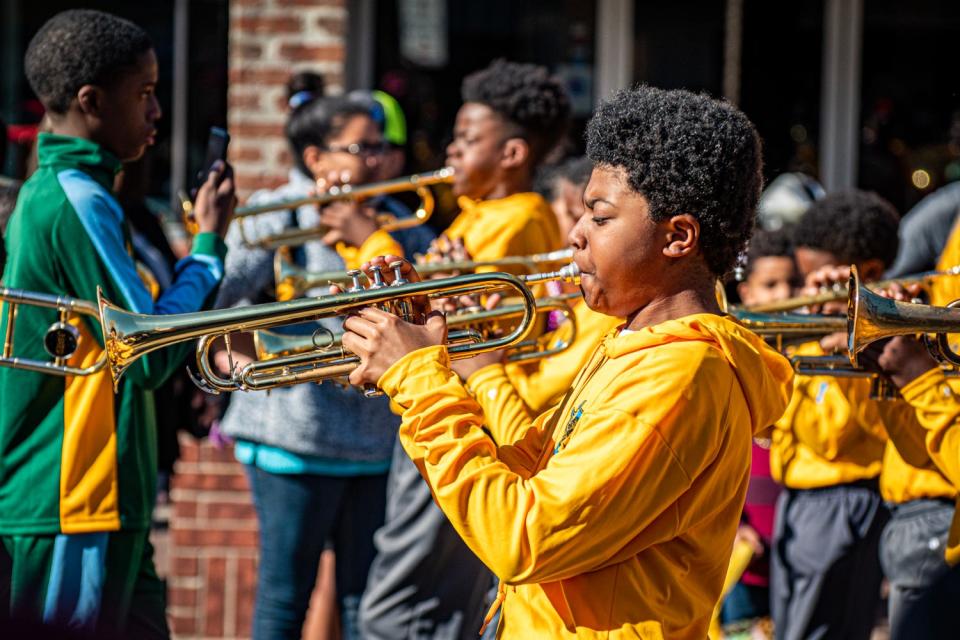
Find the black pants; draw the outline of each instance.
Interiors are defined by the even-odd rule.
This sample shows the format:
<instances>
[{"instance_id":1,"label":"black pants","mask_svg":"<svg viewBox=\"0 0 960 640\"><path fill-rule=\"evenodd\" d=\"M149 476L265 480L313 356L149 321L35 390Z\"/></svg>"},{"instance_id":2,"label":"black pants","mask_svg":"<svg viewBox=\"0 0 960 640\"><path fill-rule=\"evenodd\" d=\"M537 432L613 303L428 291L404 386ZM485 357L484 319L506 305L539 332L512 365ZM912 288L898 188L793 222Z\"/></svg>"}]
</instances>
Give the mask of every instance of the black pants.
<instances>
[{"instance_id":1,"label":"black pants","mask_svg":"<svg viewBox=\"0 0 960 640\"><path fill-rule=\"evenodd\" d=\"M778 499L771 563L771 608L777 640L819 639L868 640L874 625L882 577L878 554L879 538L890 515L872 483L858 483L811 490L785 490Z\"/></svg>"},{"instance_id":2,"label":"black pants","mask_svg":"<svg viewBox=\"0 0 960 640\"><path fill-rule=\"evenodd\" d=\"M428 486L398 441L395 445L387 489L386 522L373 538L378 553L371 567L367 588L361 601L359 621L362 637L366 640L439 640L476 639L485 613L486 593L493 581L492 574L469 549L434 502Z\"/></svg>"},{"instance_id":3,"label":"black pants","mask_svg":"<svg viewBox=\"0 0 960 640\"><path fill-rule=\"evenodd\" d=\"M889 615L891 640L905 640L915 638L934 640L956 638L960 633L956 623L956 609L960 604L960 566L950 567L944 559L947 536L954 513L954 506L951 502L935 500L916 500L892 506L892 518L884 529L880 544L880 558L884 573L890 582Z\"/></svg>"}]
</instances>

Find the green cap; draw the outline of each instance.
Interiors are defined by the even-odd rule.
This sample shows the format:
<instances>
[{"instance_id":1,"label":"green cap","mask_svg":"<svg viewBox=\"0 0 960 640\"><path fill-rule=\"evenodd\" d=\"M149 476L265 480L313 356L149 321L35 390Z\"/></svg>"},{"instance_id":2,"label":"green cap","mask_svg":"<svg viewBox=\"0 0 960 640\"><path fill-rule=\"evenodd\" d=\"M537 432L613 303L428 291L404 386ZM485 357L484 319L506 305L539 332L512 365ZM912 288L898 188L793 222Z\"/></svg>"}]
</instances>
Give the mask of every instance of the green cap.
<instances>
[{"instance_id":1,"label":"green cap","mask_svg":"<svg viewBox=\"0 0 960 640\"><path fill-rule=\"evenodd\" d=\"M405 118L403 111L396 99L383 91L375 90L370 93L374 100L378 102L382 108L384 113L383 135L385 140L390 143L395 145L402 146L406 144L407 136L407 132Z\"/></svg>"}]
</instances>

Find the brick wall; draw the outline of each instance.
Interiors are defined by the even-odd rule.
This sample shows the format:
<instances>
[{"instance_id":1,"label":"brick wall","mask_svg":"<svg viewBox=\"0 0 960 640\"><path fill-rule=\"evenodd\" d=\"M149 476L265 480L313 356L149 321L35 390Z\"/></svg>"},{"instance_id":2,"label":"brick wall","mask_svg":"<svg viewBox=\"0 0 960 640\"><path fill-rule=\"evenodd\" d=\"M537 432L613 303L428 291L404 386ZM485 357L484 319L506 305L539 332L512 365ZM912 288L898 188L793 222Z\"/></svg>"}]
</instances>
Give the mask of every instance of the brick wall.
<instances>
[{"instance_id":1,"label":"brick wall","mask_svg":"<svg viewBox=\"0 0 960 640\"><path fill-rule=\"evenodd\" d=\"M347 19L345 0L230 0L230 31L228 123L232 138L230 157L236 168L241 201L255 189L275 187L285 182L290 160L283 131L286 113L285 83L292 72L308 69L324 74L329 92L338 92L342 89Z\"/></svg>"},{"instance_id":2,"label":"brick wall","mask_svg":"<svg viewBox=\"0 0 960 640\"><path fill-rule=\"evenodd\" d=\"M221 449L185 436L181 439L181 457L177 464L171 494L173 510L169 525L167 570L168 590L168 615L174 636L181 639L202 638L249 638L256 580L257 544L257 524L248 486L241 467L234 459L232 448Z\"/></svg>"}]
</instances>

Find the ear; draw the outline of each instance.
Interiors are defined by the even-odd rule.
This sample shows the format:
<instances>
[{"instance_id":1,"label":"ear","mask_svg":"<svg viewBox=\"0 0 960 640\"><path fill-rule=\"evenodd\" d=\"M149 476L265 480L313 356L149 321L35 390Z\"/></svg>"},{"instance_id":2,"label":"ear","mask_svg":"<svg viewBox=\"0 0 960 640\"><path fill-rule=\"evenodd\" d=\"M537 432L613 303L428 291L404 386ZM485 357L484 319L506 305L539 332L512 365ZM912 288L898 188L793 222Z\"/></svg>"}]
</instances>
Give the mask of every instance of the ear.
<instances>
[{"instance_id":1,"label":"ear","mask_svg":"<svg viewBox=\"0 0 960 640\"><path fill-rule=\"evenodd\" d=\"M78 104L81 110L85 115L96 116L100 115L102 100L102 89L93 85L83 85L78 91L77 96Z\"/></svg>"},{"instance_id":2,"label":"ear","mask_svg":"<svg viewBox=\"0 0 960 640\"><path fill-rule=\"evenodd\" d=\"M699 238L700 228L698 220L690 214L678 214L665 221L666 225L666 237L667 243L663 249L663 255L672 258L680 258L695 253L699 247Z\"/></svg>"},{"instance_id":3,"label":"ear","mask_svg":"<svg viewBox=\"0 0 960 640\"><path fill-rule=\"evenodd\" d=\"M310 171L314 177L322 175L324 173L321 161L321 156L320 149L314 145L308 145L302 153L302 159L304 164Z\"/></svg>"},{"instance_id":4,"label":"ear","mask_svg":"<svg viewBox=\"0 0 960 640\"><path fill-rule=\"evenodd\" d=\"M857 268L862 279L866 282L876 281L881 279L885 271L885 264L879 259L870 259L857 264Z\"/></svg>"},{"instance_id":5,"label":"ear","mask_svg":"<svg viewBox=\"0 0 960 640\"><path fill-rule=\"evenodd\" d=\"M530 148L528 143L522 138L508 138L503 144L500 163L501 167L507 169L515 169L520 167L529 162L530 154Z\"/></svg>"}]
</instances>

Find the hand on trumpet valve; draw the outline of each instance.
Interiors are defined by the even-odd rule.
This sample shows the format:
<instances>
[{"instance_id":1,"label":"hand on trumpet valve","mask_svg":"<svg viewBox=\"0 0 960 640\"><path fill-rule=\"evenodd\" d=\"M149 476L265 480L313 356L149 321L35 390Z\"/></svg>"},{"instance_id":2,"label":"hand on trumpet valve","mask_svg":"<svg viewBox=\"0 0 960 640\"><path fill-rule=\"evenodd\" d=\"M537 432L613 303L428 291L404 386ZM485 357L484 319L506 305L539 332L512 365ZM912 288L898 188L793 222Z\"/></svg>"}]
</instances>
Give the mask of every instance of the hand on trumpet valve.
<instances>
[{"instance_id":1,"label":"hand on trumpet valve","mask_svg":"<svg viewBox=\"0 0 960 640\"><path fill-rule=\"evenodd\" d=\"M223 238L231 221L237 202L233 169L229 164L218 160L213 165L207 178L198 191L190 213L190 219L196 226L197 232L214 232Z\"/></svg>"},{"instance_id":2,"label":"hand on trumpet valve","mask_svg":"<svg viewBox=\"0 0 960 640\"><path fill-rule=\"evenodd\" d=\"M461 379L465 381L475 372L490 365L500 363L504 361L506 353L503 349L481 353L469 358L454 360L451 364L451 368ZM496 293L487 296L482 307L488 310L495 309L500 303L503 295ZM476 302L471 297L465 296L461 296L461 301L466 298L471 302ZM471 306L480 306L478 303Z\"/></svg>"},{"instance_id":3,"label":"hand on trumpet valve","mask_svg":"<svg viewBox=\"0 0 960 640\"><path fill-rule=\"evenodd\" d=\"M842 290L846 288L850 275L850 267L845 265L839 266L828 265L815 270L807 275L801 295L808 296L813 296L827 292ZM815 314L838 315L846 314L847 309L847 303L845 299L821 304L808 305L807 312Z\"/></svg>"},{"instance_id":4,"label":"hand on trumpet valve","mask_svg":"<svg viewBox=\"0 0 960 640\"><path fill-rule=\"evenodd\" d=\"M353 199L342 199L330 203L320 209L320 223L330 229L321 240L330 247L342 242L349 246L358 247L378 229L375 209ZM317 191L322 193L347 187L351 177L348 172L339 173L331 172L326 178L317 179Z\"/></svg>"},{"instance_id":5,"label":"hand on trumpet valve","mask_svg":"<svg viewBox=\"0 0 960 640\"><path fill-rule=\"evenodd\" d=\"M425 258L425 262L459 262L473 260L466 248L462 238L451 239L444 233L432 241ZM454 274L444 274L447 275L456 275Z\"/></svg>"},{"instance_id":6,"label":"hand on trumpet valve","mask_svg":"<svg viewBox=\"0 0 960 640\"><path fill-rule=\"evenodd\" d=\"M411 352L425 347L444 344L446 340L447 328L442 312L430 311L428 299L422 295L414 298L408 298L397 304L406 305L409 313L425 322L415 324L404 320L390 311L368 307L351 314L345 322L342 344L345 349L360 357L362 363L348 376L352 385L376 384L385 371L401 358ZM397 281L418 282L422 279L410 263L396 256L380 256L361 266L372 283L378 272L387 286L394 286ZM340 289L333 285L330 290L331 294L339 293Z\"/></svg>"}]
</instances>

